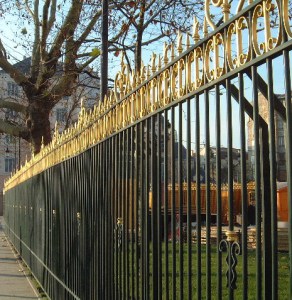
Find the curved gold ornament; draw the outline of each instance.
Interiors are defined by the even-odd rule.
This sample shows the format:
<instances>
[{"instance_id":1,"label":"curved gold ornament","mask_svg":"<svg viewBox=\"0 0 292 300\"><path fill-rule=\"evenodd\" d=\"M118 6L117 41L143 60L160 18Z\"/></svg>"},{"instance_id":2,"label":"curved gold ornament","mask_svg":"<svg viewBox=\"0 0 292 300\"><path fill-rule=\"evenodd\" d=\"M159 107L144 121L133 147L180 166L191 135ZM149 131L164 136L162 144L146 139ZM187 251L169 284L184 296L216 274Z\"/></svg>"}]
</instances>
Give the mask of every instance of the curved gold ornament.
<instances>
[{"instance_id":1,"label":"curved gold ornament","mask_svg":"<svg viewBox=\"0 0 292 300\"><path fill-rule=\"evenodd\" d=\"M178 63L175 63L172 68L170 74L170 79L171 95L171 99L173 100L177 100L179 95L177 80L178 80Z\"/></svg>"},{"instance_id":2,"label":"curved gold ornament","mask_svg":"<svg viewBox=\"0 0 292 300\"><path fill-rule=\"evenodd\" d=\"M226 49L226 56L229 68L232 70L245 64L250 58L250 49L249 34L248 25L247 21L245 17L242 17L237 20L229 25L227 32ZM246 30L247 42L247 52L243 53L243 31ZM236 45L236 50L235 52L232 45ZM236 55L231 55L236 52Z\"/></svg>"},{"instance_id":3,"label":"curved gold ornament","mask_svg":"<svg viewBox=\"0 0 292 300\"><path fill-rule=\"evenodd\" d=\"M287 34L291 39L292 37L292 32L290 24L289 5L289 0L283 0L282 3L283 21L285 30Z\"/></svg>"},{"instance_id":4,"label":"curved gold ornament","mask_svg":"<svg viewBox=\"0 0 292 300\"><path fill-rule=\"evenodd\" d=\"M189 92L193 92L191 91L195 90L195 86L193 82L192 81L192 74L194 74L194 72L192 72L194 69L194 53L193 51L187 56L186 61L186 93Z\"/></svg>"},{"instance_id":5,"label":"curved gold ornament","mask_svg":"<svg viewBox=\"0 0 292 300\"><path fill-rule=\"evenodd\" d=\"M278 5L273 3L272 4L272 0L262 1L262 4L257 5L253 13L252 22L252 37L253 47L256 54L258 56L273 49L281 43L282 36L281 35L281 27L278 27L278 33L277 37L272 37L271 26L271 14L273 14L276 9L279 10ZM262 17L263 19L264 41L260 43L258 39L259 33L258 22Z\"/></svg>"},{"instance_id":6,"label":"curved gold ornament","mask_svg":"<svg viewBox=\"0 0 292 300\"><path fill-rule=\"evenodd\" d=\"M204 74L204 66L203 55L203 51L201 47L197 47L194 51L195 69L195 90L202 86L203 82Z\"/></svg>"},{"instance_id":7,"label":"curved gold ornament","mask_svg":"<svg viewBox=\"0 0 292 300\"><path fill-rule=\"evenodd\" d=\"M223 73L224 71L224 67L221 63L220 65L220 60L219 47L224 44L223 43L223 39L222 34L218 33L211 39L207 42L205 52L204 63L205 73L206 77L209 82L220 77ZM212 68L210 62L212 62L213 67ZM224 49L223 51L222 50L224 56Z\"/></svg>"}]
</instances>

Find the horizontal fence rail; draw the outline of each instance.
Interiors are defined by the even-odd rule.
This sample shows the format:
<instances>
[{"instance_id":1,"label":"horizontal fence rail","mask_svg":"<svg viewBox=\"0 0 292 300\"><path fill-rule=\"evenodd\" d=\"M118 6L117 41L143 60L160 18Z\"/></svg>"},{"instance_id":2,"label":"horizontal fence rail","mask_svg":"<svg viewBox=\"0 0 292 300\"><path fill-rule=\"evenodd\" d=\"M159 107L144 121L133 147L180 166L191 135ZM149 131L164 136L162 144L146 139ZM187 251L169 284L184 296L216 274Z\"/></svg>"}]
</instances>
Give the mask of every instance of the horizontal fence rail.
<instances>
[{"instance_id":1,"label":"horizontal fence rail","mask_svg":"<svg viewBox=\"0 0 292 300\"><path fill-rule=\"evenodd\" d=\"M115 89L107 99L92 111L88 112L83 107L77 124L60 135L57 127L53 141L6 182L4 195L6 232L50 299L292 299L291 236L291 148L291 32L289 14L291 2L283 1L255 1L248 5L240 1L231 18L233 6L224 1L217 1L223 12L223 25L217 26L211 16L210 0L206 2L203 38L199 37L199 22L194 22L194 46L187 37L184 50L182 36L178 35L177 54L173 45L165 46L162 58L153 55L151 65L142 68L139 74L130 74L124 62L115 80Z\"/></svg>"}]
</instances>

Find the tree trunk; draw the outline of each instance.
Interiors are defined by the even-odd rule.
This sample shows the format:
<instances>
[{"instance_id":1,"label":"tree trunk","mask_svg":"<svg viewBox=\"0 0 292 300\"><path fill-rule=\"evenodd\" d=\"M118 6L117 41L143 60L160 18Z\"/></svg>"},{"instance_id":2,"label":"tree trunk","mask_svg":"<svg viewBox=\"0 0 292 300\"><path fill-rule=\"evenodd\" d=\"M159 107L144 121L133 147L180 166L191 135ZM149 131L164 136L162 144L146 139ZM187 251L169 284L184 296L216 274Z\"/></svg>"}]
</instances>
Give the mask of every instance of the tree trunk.
<instances>
[{"instance_id":1,"label":"tree trunk","mask_svg":"<svg viewBox=\"0 0 292 300\"><path fill-rule=\"evenodd\" d=\"M142 43L144 27L145 6L145 2L144 0L141 4L141 8L140 9L141 13L140 14L140 18L139 23L137 27L137 36L135 48L135 70L136 72L140 72L142 59Z\"/></svg>"},{"instance_id":2,"label":"tree trunk","mask_svg":"<svg viewBox=\"0 0 292 300\"><path fill-rule=\"evenodd\" d=\"M143 30L139 29L138 28L137 35L137 39L135 49L135 70L136 72L140 72L142 59L142 44Z\"/></svg>"},{"instance_id":3,"label":"tree trunk","mask_svg":"<svg viewBox=\"0 0 292 300\"><path fill-rule=\"evenodd\" d=\"M31 135L31 142L33 149L33 151L35 154L39 152L41 148L42 140L42 138L44 142L44 146L51 142L51 132L49 116L50 116L50 110L39 107L41 105L35 105L30 111L29 118L27 121L27 126L30 131Z\"/></svg>"}]
</instances>

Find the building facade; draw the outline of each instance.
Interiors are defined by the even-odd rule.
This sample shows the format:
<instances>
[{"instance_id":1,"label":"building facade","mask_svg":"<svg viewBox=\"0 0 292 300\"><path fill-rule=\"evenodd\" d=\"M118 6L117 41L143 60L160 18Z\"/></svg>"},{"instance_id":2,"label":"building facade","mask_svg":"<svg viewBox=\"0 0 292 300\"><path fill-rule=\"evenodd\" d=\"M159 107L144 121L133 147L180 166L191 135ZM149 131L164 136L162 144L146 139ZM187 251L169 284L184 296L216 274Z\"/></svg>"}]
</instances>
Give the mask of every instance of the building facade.
<instances>
[{"instance_id":1,"label":"building facade","mask_svg":"<svg viewBox=\"0 0 292 300\"><path fill-rule=\"evenodd\" d=\"M285 150L285 141L284 122L282 118L277 114L275 114L275 144L276 148L277 180L279 182L283 182L287 181L286 163ZM250 117L247 124L248 128L248 161L250 170L249 174L250 180L254 179L255 164L254 166L255 159L254 154L254 140L253 121ZM259 112L261 117L269 124L269 111L268 100L260 93L258 98L259 108ZM284 100L284 95L277 95L278 99L283 102Z\"/></svg>"}]
</instances>

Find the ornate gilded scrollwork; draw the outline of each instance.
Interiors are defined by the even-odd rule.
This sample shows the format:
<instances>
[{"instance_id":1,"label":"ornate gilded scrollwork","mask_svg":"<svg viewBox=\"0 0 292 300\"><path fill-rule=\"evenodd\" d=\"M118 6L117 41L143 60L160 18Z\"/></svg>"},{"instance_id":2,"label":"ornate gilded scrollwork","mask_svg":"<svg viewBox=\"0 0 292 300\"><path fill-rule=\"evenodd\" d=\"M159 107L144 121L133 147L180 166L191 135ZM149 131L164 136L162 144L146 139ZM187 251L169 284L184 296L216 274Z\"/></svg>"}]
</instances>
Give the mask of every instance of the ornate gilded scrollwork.
<instances>
[{"instance_id":1,"label":"ornate gilded scrollwork","mask_svg":"<svg viewBox=\"0 0 292 300\"><path fill-rule=\"evenodd\" d=\"M226 239L222 240L219 244L219 251L222 252L227 252L227 258L226 256L227 269L228 267L226 274L227 282L226 287L233 289L233 290L237 288L236 284L237 278L236 265L237 267L237 256L241 254L241 246L238 240L239 238L239 233L234 231L227 231L226 234Z\"/></svg>"},{"instance_id":2,"label":"ornate gilded scrollwork","mask_svg":"<svg viewBox=\"0 0 292 300\"><path fill-rule=\"evenodd\" d=\"M116 231L115 229L116 233L116 238L117 246L118 250L121 250L122 242L123 225L123 220L120 216L118 219L117 217Z\"/></svg>"},{"instance_id":3,"label":"ornate gilded scrollwork","mask_svg":"<svg viewBox=\"0 0 292 300\"><path fill-rule=\"evenodd\" d=\"M282 3L282 7L283 21L285 29L286 32L289 37L292 38L292 32L290 24L290 18L289 11L290 13L289 4L289 0L283 0Z\"/></svg>"},{"instance_id":4,"label":"ornate gilded scrollwork","mask_svg":"<svg viewBox=\"0 0 292 300\"><path fill-rule=\"evenodd\" d=\"M205 66L205 74L209 82L210 81L211 81L220 77L221 77L224 71L224 65L223 67L224 59L221 59L222 62L220 62L220 46L223 44L223 39L222 34L218 33L211 39L207 42L206 47L204 58ZM212 60L213 64L212 62L213 67L211 67L210 63ZM224 57L224 51L221 51L223 55ZM212 55L213 53L212 58L211 57L211 53Z\"/></svg>"},{"instance_id":5,"label":"ornate gilded scrollwork","mask_svg":"<svg viewBox=\"0 0 292 300\"><path fill-rule=\"evenodd\" d=\"M267 0L256 6L253 13L252 22L252 35L253 47L256 54L258 56L273 49L280 44L282 36L281 35L281 27L273 26L274 31L278 32L277 36L273 36L271 29L271 15L274 14L279 15L279 13L275 13L275 10L279 11L279 9L276 0L275 2L271 0ZM263 41L260 41L259 38L260 33L263 29L264 33L264 37ZM261 27L258 25L262 25Z\"/></svg>"},{"instance_id":6,"label":"ornate gilded scrollwork","mask_svg":"<svg viewBox=\"0 0 292 300\"><path fill-rule=\"evenodd\" d=\"M249 45L248 24L246 17L241 17L233 23L232 22L228 28L227 34L226 53L229 68L232 70L245 64L250 58L250 48L248 47L246 52L244 52L244 44L243 46L244 35L246 38L245 45ZM233 53L236 53L235 57ZM236 49L234 52L234 47Z\"/></svg>"}]
</instances>

